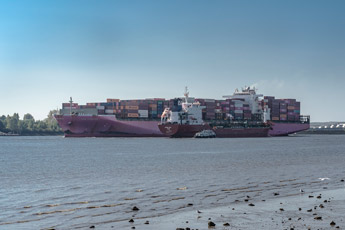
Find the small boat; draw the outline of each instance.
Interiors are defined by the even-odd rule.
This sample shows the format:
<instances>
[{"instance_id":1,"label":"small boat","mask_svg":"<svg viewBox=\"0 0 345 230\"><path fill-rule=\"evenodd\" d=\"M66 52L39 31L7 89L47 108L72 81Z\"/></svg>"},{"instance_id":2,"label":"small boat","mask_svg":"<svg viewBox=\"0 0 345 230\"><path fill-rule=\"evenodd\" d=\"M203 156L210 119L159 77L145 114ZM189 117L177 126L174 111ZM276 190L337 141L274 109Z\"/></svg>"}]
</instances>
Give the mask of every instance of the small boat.
<instances>
[{"instance_id":1,"label":"small boat","mask_svg":"<svg viewBox=\"0 0 345 230\"><path fill-rule=\"evenodd\" d=\"M216 137L216 133L214 131L210 130L203 130L200 132L196 133L194 137L197 138L214 138Z\"/></svg>"}]
</instances>

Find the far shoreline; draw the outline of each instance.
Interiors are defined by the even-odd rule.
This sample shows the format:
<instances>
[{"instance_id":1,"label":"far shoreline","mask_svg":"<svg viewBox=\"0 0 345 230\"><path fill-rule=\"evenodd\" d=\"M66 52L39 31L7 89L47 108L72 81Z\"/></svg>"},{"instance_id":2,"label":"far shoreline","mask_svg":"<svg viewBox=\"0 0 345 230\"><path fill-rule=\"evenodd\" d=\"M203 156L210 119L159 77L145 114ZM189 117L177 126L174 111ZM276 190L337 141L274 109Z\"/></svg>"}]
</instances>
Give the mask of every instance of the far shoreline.
<instances>
[{"instance_id":1,"label":"far shoreline","mask_svg":"<svg viewBox=\"0 0 345 230\"><path fill-rule=\"evenodd\" d=\"M0 137L14 137L31 136L64 136L64 133L62 132L57 133L53 133L47 132L49 133L43 132L37 132L33 133L19 134L12 134L4 133L0 133Z\"/></svg>"}]
</instances>

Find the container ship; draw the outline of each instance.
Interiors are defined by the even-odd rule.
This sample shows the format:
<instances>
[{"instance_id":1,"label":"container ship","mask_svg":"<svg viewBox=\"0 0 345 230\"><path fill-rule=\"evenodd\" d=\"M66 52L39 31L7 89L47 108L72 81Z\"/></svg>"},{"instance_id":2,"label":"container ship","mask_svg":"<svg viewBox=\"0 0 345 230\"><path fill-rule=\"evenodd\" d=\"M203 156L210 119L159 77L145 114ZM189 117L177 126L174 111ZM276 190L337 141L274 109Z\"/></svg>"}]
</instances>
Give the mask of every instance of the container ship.
<instances>
[{"instance_id":1,"label":"container ship","mask_svg":"<svg viewBox=\"0 0 345 230\"><path fill-rule=\"evenodd\" d=\"M73 102L71 97L70 102L62 104L62 108L59 113L54 115L59 125L65 133L65 137L163 137L170 136L160 130L158 125L161 121L162 115L166 109L175 110L181 110L184 97L171 99L157 98L133 100L108 99L104 102L85 103L87 105L81 105ZM310 117L300 115L301 107L300 102L295 99L277 99L272 96L265 96L256 93L256 88L245 87L241 90L236 89L232 95L226 96L219 100L214 99L196 98L188 97L189 103L197 102L202 107L201 112L202 119L205 124L220 125L229 120L233 122L243 123L264 122L270 121L271 127L268 133L271 136L284 136L301 131L309 129L310 125Z\"/></svg>"}]
</instances>

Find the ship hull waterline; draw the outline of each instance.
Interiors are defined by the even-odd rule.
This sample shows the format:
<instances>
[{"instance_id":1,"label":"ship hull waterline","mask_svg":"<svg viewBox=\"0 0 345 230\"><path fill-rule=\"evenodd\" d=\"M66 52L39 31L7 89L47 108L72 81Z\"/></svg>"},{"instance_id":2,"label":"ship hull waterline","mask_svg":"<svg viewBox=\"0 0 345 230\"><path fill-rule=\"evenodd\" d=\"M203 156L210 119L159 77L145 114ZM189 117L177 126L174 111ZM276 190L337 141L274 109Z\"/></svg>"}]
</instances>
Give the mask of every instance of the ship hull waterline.
<instances>
[{"instance_id":1,"label":"ship hull waterline","mask_svg":"<svg viewBox=\"0 0 345 230\"><path fill-rule=\"evenodd\" d=\"M212 128L208 125L203 125L171 124L160 124L159 127L162 132L171 137L194 137L196 133L200 132L204 130L211 130L215 133L217 138L237 138L258 137L268 137L268 134L270 127L248 127L244 128L240 127L234 128Z\"/></svg>"},{"instance_id":2,"label":"ship hull waterline","mask_svg":"<svg viewBox=\"0 0 345 230\"><path fill-rule=\"evenodd\" d=\"M96 115L92 116L70 115L55 115L55 118L61 128L64 132L66 137L164 137L171 136L161 132L158 126L160 122L156 120L119 120L113 115ZM271 122L271 128L268 132L268 136L285 136L309 129L310 127L309 123Z\"/></svg>"}]
</instances>

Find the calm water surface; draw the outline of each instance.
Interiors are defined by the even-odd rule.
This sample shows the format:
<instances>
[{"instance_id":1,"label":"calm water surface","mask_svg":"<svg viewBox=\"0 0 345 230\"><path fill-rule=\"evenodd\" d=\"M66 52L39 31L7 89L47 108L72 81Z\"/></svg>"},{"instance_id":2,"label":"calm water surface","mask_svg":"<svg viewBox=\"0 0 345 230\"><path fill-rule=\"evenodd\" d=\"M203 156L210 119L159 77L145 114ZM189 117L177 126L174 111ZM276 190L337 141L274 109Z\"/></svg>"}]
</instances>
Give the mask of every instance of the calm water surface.
<instances>
[{"instance_id":1,"label":"calm water surface","mask_svg":"<svg viewBox=\"0 0 345 230\"><path fill-rule=\"evenodd\" d=\"M180 139L158 138L74 138L51 137L0 137L0 229L45 229L49 228L64 229L86 229L91 225L101 226L107 224L113 225L116 229L129 228L128 220L133 217L132 206L138 206L141 211L134 214L137 219L155 217L183 211L227 205L250 194L258 199L269 199L274 192L279 192L281 196L296 194L300 189L337 188L344 185L340 180L345 174L345 135L299 135L290 137L268 138L226 139ZM331 179L322 181L318 179L326 177Z\"/></svg>"}]
</instances>

